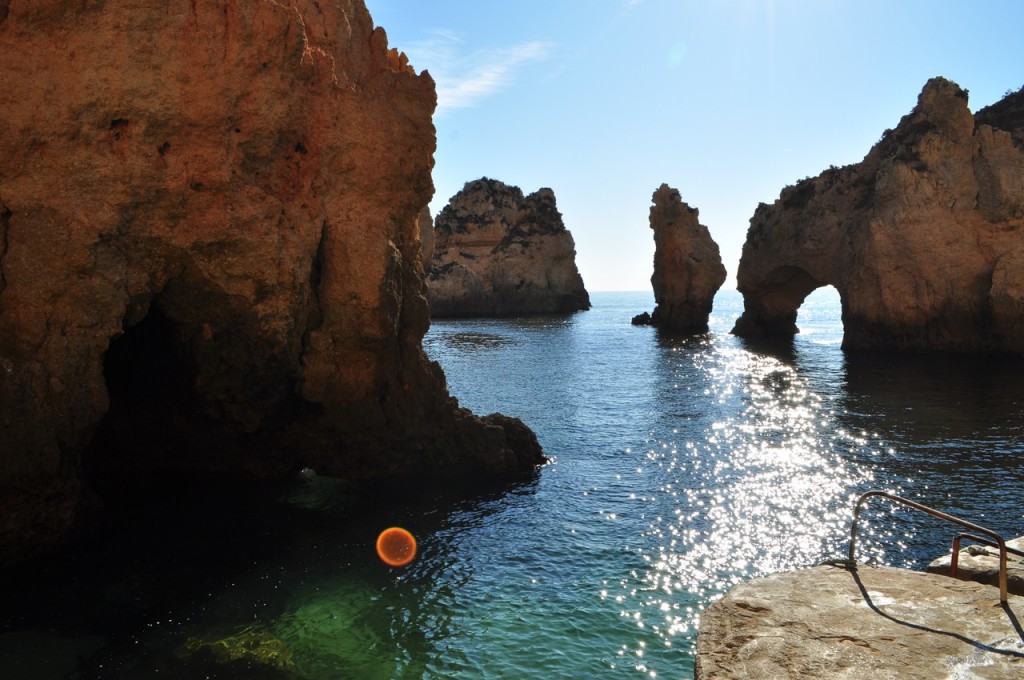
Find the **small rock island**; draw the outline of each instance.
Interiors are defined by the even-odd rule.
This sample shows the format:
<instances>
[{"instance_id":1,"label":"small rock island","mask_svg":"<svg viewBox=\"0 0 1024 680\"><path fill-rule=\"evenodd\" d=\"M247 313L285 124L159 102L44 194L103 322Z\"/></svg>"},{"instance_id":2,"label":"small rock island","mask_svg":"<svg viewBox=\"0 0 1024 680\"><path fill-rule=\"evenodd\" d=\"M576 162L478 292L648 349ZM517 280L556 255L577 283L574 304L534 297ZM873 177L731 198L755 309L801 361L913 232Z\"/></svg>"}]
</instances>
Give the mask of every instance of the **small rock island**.
<instances>
[{"instance_id":1,"label":"small rock island","mask_svg":"<svg viewBox=\"0 0 1024 680\"><path fill-rule=\"evenodd\" d=\"M466 183L435 219L433 256L427 278L429 308L432 317L502 317L531 314L575 312L590 309L590 300L575 262L575 244L558 211L553 191L545 187L525 197L519 188L486 177Z\"/></svg>"},{"instance_id":2,"label":"small rock island","mask_svg":"<svg viewBox=\"0 0 1024 680\"><path fill-rule=\"evenodd\" d=\"M708 330L708 321L713 308L714 296L726 279L726 272L717 243L712 239L709 229L699 222L699 211L683 201L678 190L663 184L652 195L653 205L650 210L650 226L654 233L655 246L654 269L651 280L657 306L651 315L645 313L633 318L633 325L653 325L667 331L686 333L700 333Z\"/></svg>"}]
</instances>

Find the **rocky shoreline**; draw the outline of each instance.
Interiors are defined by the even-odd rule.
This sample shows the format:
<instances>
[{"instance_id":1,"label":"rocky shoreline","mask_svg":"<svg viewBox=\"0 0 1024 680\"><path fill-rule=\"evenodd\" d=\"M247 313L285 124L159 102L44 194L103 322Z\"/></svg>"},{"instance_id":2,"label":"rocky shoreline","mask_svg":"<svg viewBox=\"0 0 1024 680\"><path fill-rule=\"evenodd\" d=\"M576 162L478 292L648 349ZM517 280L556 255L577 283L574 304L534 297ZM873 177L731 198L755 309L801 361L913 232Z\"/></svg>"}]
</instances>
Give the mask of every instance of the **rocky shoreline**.
<instances>
[{"instance_id":1,"label":"rocky shoreline","mask_svg":"<svg viewBox=\"0 0 1024 680\"><path fill-rule=\"evenodd\" d=\"M992 586L999 587L999 548L982 545L968 545L964 544L958 554L956 578L982 583ZM1007 589L1009 593L1024 596L1024 557L1013 553L1007 553ZM928 573L950 575L952 556L952 552L933 561L925 568ZM1005 541L1006 548L1024 552L1024 536Z\"/></svg>"}]
</instances>

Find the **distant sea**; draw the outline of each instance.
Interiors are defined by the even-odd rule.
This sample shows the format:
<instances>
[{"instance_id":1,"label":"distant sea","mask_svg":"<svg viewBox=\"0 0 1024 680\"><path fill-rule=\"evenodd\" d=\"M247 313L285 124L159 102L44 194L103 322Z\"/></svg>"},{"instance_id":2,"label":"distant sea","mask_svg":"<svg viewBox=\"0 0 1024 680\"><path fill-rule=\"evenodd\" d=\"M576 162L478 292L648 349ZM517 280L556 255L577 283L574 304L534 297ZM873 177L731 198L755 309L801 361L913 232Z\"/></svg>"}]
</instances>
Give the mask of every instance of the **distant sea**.
<instances>
[{"instance_id":1,"label":"distant sea","mask_svg":"<svg viewBox=\"0 0 1024 680\"><path fill-rule=\"evenodd\" d=\"M500 412L519 417L534 429L551 462L531 481L465 498L421 488L415 493L365 490L319 478L298 481L273 504L252 504L216 485L150 504L133 523L112 529L112 540L4 587L0 616L0 678L177 678L691 678L700 612L741 580L845 557L853 503L866 490L883 488L1012 536L1024 534L1024 362L1005 359L844 354L838 296L830 288L811 295L799 310L800 333L790 342L747 342L728 333L743 307L737 292L718 294L708 334L677 338L630 324L632 315L654 309L651 293L593 293L591 311L563 316L434 322L424 342L427 353L444 367L451 393L476 413ZM949 549L955 529L929 517L875 500L866 511L858 559L918 569ZM376 533L390 525L403 525L419 539L418 558L407 568L387 568L373 553ZM175 530L183 512L193 518L195 530Z\"/></svg>"}]
</instances>

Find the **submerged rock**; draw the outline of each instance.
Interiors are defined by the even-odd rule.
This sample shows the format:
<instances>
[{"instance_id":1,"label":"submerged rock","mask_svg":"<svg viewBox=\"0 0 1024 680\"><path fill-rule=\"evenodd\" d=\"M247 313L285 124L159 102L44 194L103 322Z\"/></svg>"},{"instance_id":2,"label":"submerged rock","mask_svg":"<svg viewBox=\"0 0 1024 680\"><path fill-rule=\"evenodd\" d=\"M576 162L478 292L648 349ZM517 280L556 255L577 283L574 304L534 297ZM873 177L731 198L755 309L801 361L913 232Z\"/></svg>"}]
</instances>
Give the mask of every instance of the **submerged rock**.
<instances>
[{"instance_id":1,"label":"submerged rock","mask_svg":"<svg viewBox=\"0 0 1024 680\"><path fill-rule=\"evenodd\" d=\"M894 130L887 130L861 163L832 169L783 190L775 204L759 206L751 220L737 275L745 310L732 332L742 336L793 334L798 306L816 288L832 284L841 295L845 349L1024 353L1024 89L972 116L966 91L948 80L936 77L926 84L915 107Z\"/></svg>"},{"instance_id":2,"label":"submerged rock","mask_svg":"<svg viewBox=\"0 0 1024 680\"><path fill-rule=\"evenodd\" d=\"M197 637L190 637L177 651L177 656L192 662L206 663L222 672L253 677L272 677L291 678L299 675L292 650L282 641L266 631L250 627L234 635L214 640L204 640Z\"/></svg>"},{"instance_id":3,"label":"submerged rock","mask_svg":"<svg viewBox=\"0 0 1024 680\"><path fill-rule=\"evenodd\" d=\"M643 325L641 326L651 325L651 316L649 312L643 312L632 317L631 322L632 325Z\"/></svg>"},{"instance_id":4,"label":"submerged rock","mask_svg":"<svg viewBox=\"0 0 1024 680\"><path fill-rule=\"evenodd\" d=\"M484 178L467 183L435 219L435 244L427 281L430 313L433 317L506 316L526 314L574 312L590 308L589 296L576 266L574 242L557 209L553 192L545 187L525 198L520 189L492 179Z\"/></svg>"},{"instance_id":5,"label":"submerged rock","mask_svg":"<svg viewBox=\"0 0 1024 680\"><path fill-rule=\"evenodd\" d=\"M785 678L837 678L874 680L878 678L1024 678L1024 649L1017 620L1024 614L1024 599L1010 595L1008 609L998 606L998 593L985 585L893 568L858 565L855 570L831 565L778 574L737 585L702 614L696 649L695 680Z\"/></svg>"},{"instance_id":6,"label":"submerged rock","mask_svg":"<svg viewBox=\"0 0 1024 680\"><path fill-rule=\"evenodd\" d=\"M427 74L417 75L374 24L362 1L196 0L187 4L144 0L127 11L116 3L75 3L43 0L0 4L0 294L0 561L16 559L66 537L89 487L104 496L160 478L164 471L285 479L305 465L326 476L359 479L400 475L474 478L524 475L543 459L536 437L515 419L477 418L449 396L440 367L425 356L420 342L429 324L418 221L432 194L434 84Z\"/></svg>"},{"instance_id":7,"label":"submerged rock","mask_svg":"<svg viewBox=\"0 0 1024 680\"><path fill-rule=\"evenodd\" d=\"M726 271L721 259L720 252L707 227L699 223L699 211L682 201L679 191L663 183L652 195L653 205L650 210L650 226L654 233L655 246L654 269L651 279L656 305L648 320L641 315L633 318L633 325L654 325L665 330L689 333L707 331L715 295L726 279Z\"/></svg>"}]
</instances>

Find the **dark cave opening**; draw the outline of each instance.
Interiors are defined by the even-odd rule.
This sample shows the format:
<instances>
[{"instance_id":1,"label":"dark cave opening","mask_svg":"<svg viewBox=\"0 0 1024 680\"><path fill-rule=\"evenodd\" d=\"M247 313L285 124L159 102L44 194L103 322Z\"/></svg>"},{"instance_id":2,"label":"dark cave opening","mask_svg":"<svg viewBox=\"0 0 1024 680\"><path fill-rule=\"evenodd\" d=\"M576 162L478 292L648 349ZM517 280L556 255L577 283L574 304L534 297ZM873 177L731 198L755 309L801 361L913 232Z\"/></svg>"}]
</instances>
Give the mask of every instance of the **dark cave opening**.
<instances>
[{"instance_id":1,"label":"dark cave opening","mask_svg":"<svg viewBox=\"0 0 1024 680\"><path fill-rule=\"evenodd\" d=\"M168 405L190 397L190 384L195 376L195 370L183 348L175 342L175 325L159 308L152 308L145 318L112 342L104 358L104 372L110 396L112 413L116 408L129 408L143 401L149 406Z\"/></svg>"},{"instance_id":2,"label":"dark cave opening","mask_svg":"<svg viewBox=\"0 0 1024 680\"><path fill-rule=\"evenodd\" d=\"M154 476L165 462L188 450L188 442L182 438L189 428L183 424L194 421L198 411L194 386L198 370L187 346L181 339L181 328L154 304L143 319L112 341L104 357L103 365L109 400L108 411L83 455L83 470L95 490L105 497L125 487L155 481Z\"/></svg>"}]
</instances>

